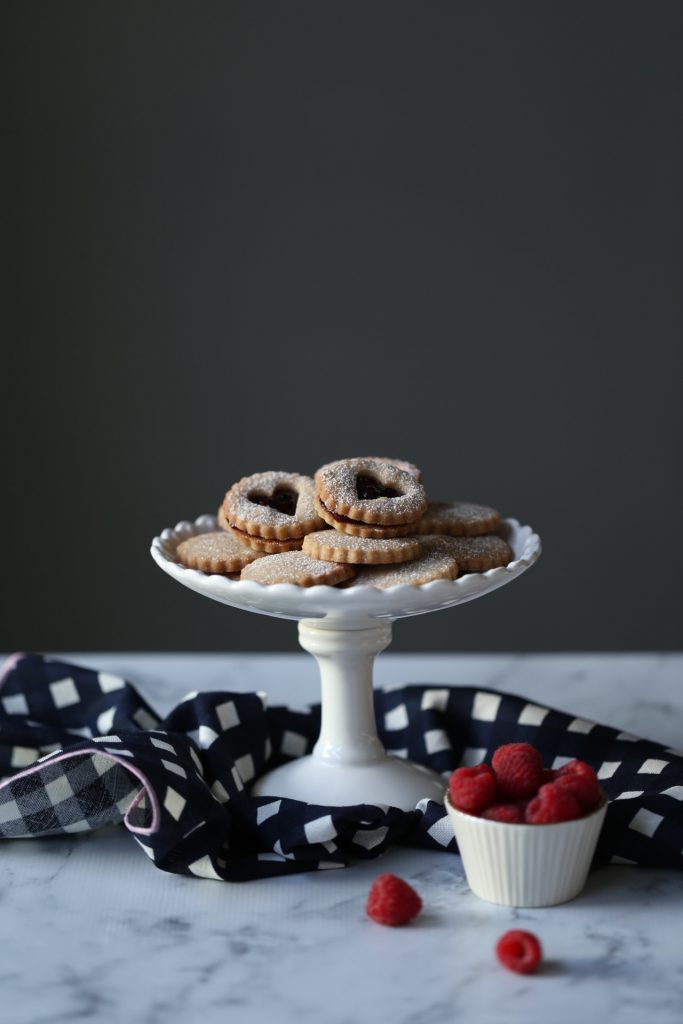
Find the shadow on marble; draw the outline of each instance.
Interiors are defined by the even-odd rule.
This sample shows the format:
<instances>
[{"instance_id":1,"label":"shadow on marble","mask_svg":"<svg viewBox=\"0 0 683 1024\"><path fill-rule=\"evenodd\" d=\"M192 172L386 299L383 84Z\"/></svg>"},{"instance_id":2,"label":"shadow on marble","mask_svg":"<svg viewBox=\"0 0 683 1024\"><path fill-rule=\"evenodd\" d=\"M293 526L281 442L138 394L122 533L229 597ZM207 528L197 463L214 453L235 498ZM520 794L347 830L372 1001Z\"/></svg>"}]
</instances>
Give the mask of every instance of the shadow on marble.
<instances>
[{"instance_id":1,"label":"shadow on marble","mask_svg":"<svg viewBox=\"0 0 683 1024\"><path fill-rule=\"evenodd\" d=\"M602 908L612 906L623 906L626 897L631 900L637 897L641 903L645 900L653 905L668 904L674 895L678 898L683 897L683 874L674 870L661 869L657 870L630 866L605 865L591 870L585 889L577 901L595 908Z\"/></svg>"}]
</instances>

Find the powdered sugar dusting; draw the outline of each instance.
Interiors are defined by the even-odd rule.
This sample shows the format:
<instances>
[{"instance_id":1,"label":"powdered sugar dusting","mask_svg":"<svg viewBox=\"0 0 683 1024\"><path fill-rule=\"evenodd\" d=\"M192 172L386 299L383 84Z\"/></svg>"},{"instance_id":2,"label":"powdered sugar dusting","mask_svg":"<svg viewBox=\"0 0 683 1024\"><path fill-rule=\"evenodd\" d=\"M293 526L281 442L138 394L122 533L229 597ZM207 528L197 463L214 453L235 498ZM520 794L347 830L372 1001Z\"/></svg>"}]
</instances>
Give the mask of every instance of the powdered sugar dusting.
<instances>
[{"instance_id":1,"label":"powdered sugar dusting","mask_svg":"<svg viewBox=\"0 0 683 1024\"><path fill-rule=\"evenodd\" d=\"M419 525L419 533L426 533L460 535L474 535L488 533L497 528L500 518L498 511L490 507L467 502L453 501L451 502L429 502Z\"/></svg>"},{"instance_id":2,"label":"powdered sugar dusting","mask_svg":"<svg viewBox=\"0 0 683 1024\"><path fill-rule=\"evenodd\" d=\"M365 538L332 530L322 530L309 534L304 540L304 550L312 550L313 547L326 546L344 548L350 550L364 550L380 553L384 551L403 551L416 546L421 541L416 537L378 538Z\"/></svg>"},{"instance_id":3,"label":"powdered sugar dusting","mask_svg":"<svg viewBox=\"0 0 683 1024\"><path fill-rule=\"evenodd\" d=\"M247 579L266 584L289 583L305 586L320 584L333 585L354 575L354 571L349 566L321 560L308 555L302 551L293 551L267 556L245 567L241 574L241 579Z\"/></svg>"},{"instance_id":4,"label":"powdered sugar dusting","mask_svg":"<svg viewBox=\"0 0 683 1024\"><path fill-rule=\"evenodd\" d=\"M439 579L455 579L458 572L458 566L454 557L444 552L431 551L412 561L393 566L372 566L359 569L357 578L349 586L354 588L360 586L370 586L382 589L400 585L409 585L418 586Z\"/></svg>"},{"instance_id":5,"label":"powdered sugar dusting","mask_svg":"<svg viewBox=\"0 0 683 1024\"><path fill-rule=\"evenodd\" d=\"M413 476L420 482L422 481L422 473L420 469L412 463L405 460L386 457L371 456L373 457L364 457L375 461L379 461L392 464L400 469L409 473Z\"/></svg>"},{"instance_id":6,"label":"powdered sugar dusting","mask_svg":"<svg viewBox=\"0 0 683 1024\"><path fill-rule=\"evenodd\" d=\"M235 572L261 556L258 552L246 546L231 534L222 531L199 534L180 543L176 551L178 561L190 568L197 568L203 571L222 572Z\"/></svg>"},{"instance_id":7,"label":"powdered sugar dusting","mask_svg":"<svg viewBox=\"0 0 683 1024\"><path fill-rule=\"evenodd\" d=\"M309 534L304 540L303 547L304 552L320 558L337 562L360 564L369 563L391 563L407 561L418 557L422 550L418 537L382 538L366 538L344 533L337 530L325 530Z\"/></svg>"},{"instance_id":8,"label":"powdered sugar dusting","mask_svg":"<svg viewBox=\"0 0 683 1024\"><path fill-rule=\"evenodd\" d=\"M512 550L503 539L495 535L465 536L425 535L420 537L425 551L440 551L452 555L457 561L461 571L484 571L488 569L507 565L514 557Z\"/></svg>"}]
</instances>

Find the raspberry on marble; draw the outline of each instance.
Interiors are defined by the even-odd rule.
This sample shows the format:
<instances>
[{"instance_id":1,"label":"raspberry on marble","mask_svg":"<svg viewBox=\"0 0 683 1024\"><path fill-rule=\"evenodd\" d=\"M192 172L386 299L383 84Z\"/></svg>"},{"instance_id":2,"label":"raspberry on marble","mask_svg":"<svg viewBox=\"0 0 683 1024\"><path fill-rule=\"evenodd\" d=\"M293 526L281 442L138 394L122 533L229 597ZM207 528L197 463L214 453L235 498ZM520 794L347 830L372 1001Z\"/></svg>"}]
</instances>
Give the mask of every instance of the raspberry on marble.
<instances>
[{"instance_id":1,"label":"raspberry on marble","mask_svg":"<svg viewBox=\"0 0 683 1024\"><path fill-rule=\"evenodd\" d=\"M371 887L366 905L366 911L369 917L378 923L389 926L400 926L413 919L420 911L422 907L422 900L416 891L404 880L390 873L385 873L378 876Z\"/></svg>"},{"instance_id":2,"label":"raspberry on marble","mask_svg":"<svg viewBox=\"0 0 683 1024\"><path fill-rule=\"evenodd\" d=\"M496 953L500 963L508 969L517 973L527 974L533 972L538 966L542 959L542 950L540 942L533 933L517 929L513 929L503 934L496 944Z\"/></svg>"}]
</instances>

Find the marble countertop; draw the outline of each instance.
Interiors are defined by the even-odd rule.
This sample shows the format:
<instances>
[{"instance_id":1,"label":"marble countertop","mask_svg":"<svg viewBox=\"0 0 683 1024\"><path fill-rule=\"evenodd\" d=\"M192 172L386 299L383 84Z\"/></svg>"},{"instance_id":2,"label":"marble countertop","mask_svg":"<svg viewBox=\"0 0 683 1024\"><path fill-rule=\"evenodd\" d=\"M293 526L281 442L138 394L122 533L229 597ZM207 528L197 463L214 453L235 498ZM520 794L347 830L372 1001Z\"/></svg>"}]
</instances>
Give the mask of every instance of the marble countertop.
<instances>
[{"instance_id":1,"label":"marble countertop","mask_svg":"<svg viewBox=\"0 0 683 1024\"><path fill-rule=\"evenodd\" d=\"M54 1024L74 1020L160 1024L175 1021L305 1024L354 1024L387 1020L395 1024L445 1024L457 1020L487 1024L616 1020L621 1024L679 1024L683 1016L683 874L610 865L593 871L582 897L561 907L518 911L486 903L469 893L457 855L395 848L378 861L361 863L345 870L238 884L191 879L157 871L122 827L78 837L7 841L2 846L4 884L0 892L2 951L0 990L12 1024ZM683 655L469 656L386 654L377 661L378 684L413 682L474 685L513 692L680 748L683 729ZM126 675L162 713L192 689L268 690L274 703L301 704L318 699L316 666L307 655L70 655L59 657ZM363 905L371 881L381 871L393 871L416 885L426 909L408 928L383 928L366 919ZM491 950L500 934L512 926L533 930L545 945L545 969L531 977L516 976L498 967Z\"/></svg>"}]
</instances>

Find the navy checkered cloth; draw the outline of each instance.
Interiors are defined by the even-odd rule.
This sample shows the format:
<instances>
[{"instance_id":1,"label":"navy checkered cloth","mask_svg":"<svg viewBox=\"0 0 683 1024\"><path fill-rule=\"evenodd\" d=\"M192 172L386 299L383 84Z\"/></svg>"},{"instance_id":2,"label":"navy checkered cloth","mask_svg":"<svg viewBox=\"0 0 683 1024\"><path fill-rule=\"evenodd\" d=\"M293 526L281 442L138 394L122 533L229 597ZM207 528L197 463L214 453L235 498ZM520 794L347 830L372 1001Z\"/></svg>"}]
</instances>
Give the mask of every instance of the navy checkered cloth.
<instances>
[{"instance_id":1,"label":"navy checkered cloth","mask_svg":"<svg viewBox=\"0 0 683 1024\"><path fill-rule=\"evenodd\" d=\"M107 824L122 823L159 869L182 874L233 881L345 866L355 859L376 857L394 843L458 852L443 805L425 799L411 812L370 804L345 807L316 806L293 800L250 796L249 783L265 771L312 750L320 728L319 705L301 713L285 707L267 708L259 695L218 692L190 695L161 721L131 685L119 677L33 656L21 656L10 663L0 690L0 837L13 838L87 832ZM611 801L597 852L598 860L683 869L683 754L649 741L509 695L467 688L408 686L374 694L380 737L390 753L412 759L446 775L458 766L486 760L503 742L528 741L540 750L547 767L557 767L576 757L593 765Z\"/></svg>"}]
</instances>

